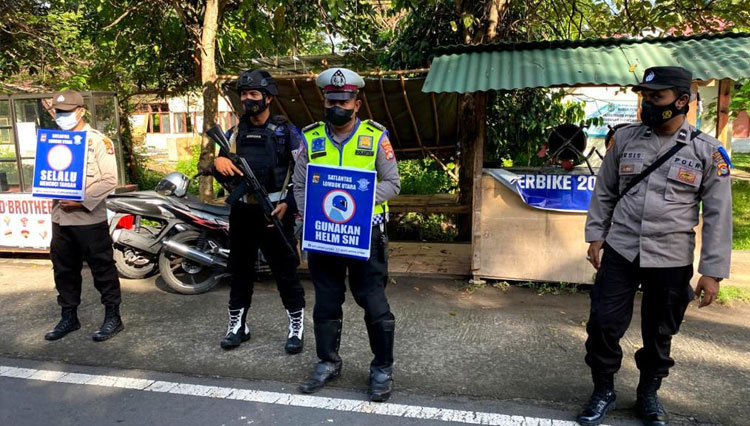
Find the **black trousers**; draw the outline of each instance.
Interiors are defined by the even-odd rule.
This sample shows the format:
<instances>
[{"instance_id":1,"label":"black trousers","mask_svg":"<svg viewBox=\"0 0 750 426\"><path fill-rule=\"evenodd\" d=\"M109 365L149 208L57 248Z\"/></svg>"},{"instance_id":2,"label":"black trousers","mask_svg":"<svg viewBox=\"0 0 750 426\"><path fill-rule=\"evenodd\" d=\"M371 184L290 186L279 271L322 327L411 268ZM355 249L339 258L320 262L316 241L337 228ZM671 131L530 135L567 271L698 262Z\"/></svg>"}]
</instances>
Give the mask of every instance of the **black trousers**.
<instances>
[{"instance_id":1,"label":"black trousers","mask_svg":"<svg viewBox=\"0 0 750 426\"><path fill-rule=\"evenodd\" d=\"M230 215L230 252L228 268L231 275L231 283L229 309L248 308L251 304L258 248L261 250L269 265L278 288L284 307L292 313L305 307L304 291L297 272L299 261L297 257L287 253L275 229L268 227L269 223L264 216L260 206L237 202L232 207ZM294 236L294 216L288 213L282 221L284 233L293 248L297 248Z\"/></svg>"},{"instance_id":2,"label":"black trousers","mask_svg":"<svg viewBox=\"0 0 750 426\"><path fill-rule=\"evenodd\" d=\"M687 307L695 295L689 282L693 274L693 266L658 268L640 268L638 258L630 262L605 243L601 266L591 293L591 307L589 320L587 325L586 362L594 373L612 374L619 370L623 354L619 342L629 326L633 313L634 297L640 283L643 294L641 312L643 347L636 352L635 357L637 366L643 375L650 377L666 377L674 362L670 355L672 336L678 332Z\"/></svg>"},{"instance_id":3,"label":"black trousers","mask_svg":"<svg viewBox=\"0 0 750 426\"><path fill-rule=\"evenodd\" d=\"M94 225L62 226L53 222L50 251L54 272L55 285L58 292L58 304L65 308L79 306L81 301L82 279L81 273L83 259L87 262L92 273L95 287L101 294L101 303L105 305L119 305L121 301L120 283L113 256L112 242L106 221Z\"/></svg>"},{"instance_id":4,"label":"black trousers","mask_svg":"<svg viewBox=\"0 0 750 426\"><path fill-rule=\"evenodd\" d=\"M365 310L364 320L368 324L373 324L383 320L389 320L394 319L385 294L385 289L388 281L387 264L387 235L376 226L372 227L371 243L371 253L367 262L333 255L309 252L308 264L315 290L315 305L313 315L314 321L342 319L343 315L342 306L344 302L346 287L345 279L348 270L349 276L349 286L356 303Z\"/></svg>"}]
</instances>

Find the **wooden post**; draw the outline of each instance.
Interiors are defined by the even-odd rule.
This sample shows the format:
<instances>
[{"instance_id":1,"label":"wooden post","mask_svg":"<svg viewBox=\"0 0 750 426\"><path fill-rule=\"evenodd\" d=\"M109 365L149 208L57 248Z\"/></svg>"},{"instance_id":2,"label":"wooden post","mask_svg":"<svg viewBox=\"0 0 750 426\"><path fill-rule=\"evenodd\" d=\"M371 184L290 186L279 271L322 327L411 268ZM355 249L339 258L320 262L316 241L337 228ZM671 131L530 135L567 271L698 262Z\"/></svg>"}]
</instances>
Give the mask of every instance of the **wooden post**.
<instances>
[{"instance_id":1,"label":"wooden post","mask_svg":"<svg viewBox=\"0 0 750 426\"><path fill-rule=\"evenodd\" d=\"M287 120L291 122L291 119L287 112L283 106L279 98L276 98L275 101L274 105L278 108L281 113L285 116Z\"/></svg>"},{"instance_id":2,"label":"wooden post","mask_svg":"<svg viewBox=\"0 0 750 426\"><path fill-rule=\"evenodd\" d=\"M484 147L486 135L486 92L478 92L473 95L475 106L475 111L477 128L477 132L474 141L470 141L474 144L473 154L473 158L471 162L473 179L472 192L472 227L471 231L472 251L472 262L471 266L473 278L477 281L480 277L477 275L481 267L481 239L482 235L481 222L481 209L482 177L484 157Z\"/></svg>"},{"instance_id":3,"label":"wooden post","mask_svg":"<svg viewBox=\"0 0 750 426\"><path fill-rule=\"evenodd\" d=\"M390 129L399 148L401 145L400 139L395 125L392 117L384 89L382 77L379 77L379 86L386 114L389 120L390 125Z\"/></svg>"},{"instance_id":4,"label":"wooden post","mask_svg":"<svg viewBox=\"0 0 750 426\"><path fill-rule=\"evenodd\" d=\"M435 126L435 146L440 146L440 133L439 118L437 110L436 103L435 93L430 93L431 104L433 112L433 118Z\"/></svg>"},{"instance_id":5,"label":"wooden post","mask_svg":"<svg viewBox=\"0 0 750 426\"><path fill-rule=\"evenodd\" d=\"M374 119L374 117L370 108L370 106L367 98L366 93L363 89L362 91L362 96L365 106L366 110L368 114L368 118L373 119Z\"/></svg>"},{"instance_id":6,"label":"wooden post","mask_svg":"<svg viewBox=\"0 0 750 426\"><path fill-rule=\"evenodd\" d=\"M415 134L417 142L424 155L428 156L434 160L451 178L458 182L458 175L453 172L433 153L425 148L422 142L419 131L419 127L417 124L411 108L406 89L405 81L403 75L401 75L400 79L403 97Z\"/></svg>"},{"instance_id":7,"label":"wooden post","mask_svg":"<svg viewBox=\"0 0 750 426\"><path fill-rule=\"evenodd\" d=\"M293 78L292 81L292 85L303 106L306 113L310 121L310 123L312 123L316 121L313 117L302 95L300 90L299 90L295 80Z\"/></svg>"},{"instance_id":8,"label":"wooden post","mask_svg":"<svg viewBox=\"0 0 750 426\"><path fill-rule=\"evenodd\" d=\"M697 95L694 99L689 102L689 108L687 116L688 121L692 126L696 126L697 120L697 106L698 108ZM691 93L696 94L698 91L698 85L696 81L691 84Z\"/></svg>"},{"instance_id":9,"label":"wooden post","mask_svg":"<svg viewBox=\"0 0 750 426\"><path fill-rule=\"evenodd\" d=\"M731 152L731 134L729 122L729 107L731 100L731 91L733 83L732 79L721 79L719 81L717 107L717 115L716 132L715 136L722 144L726 150Z\"/></svg>"}]
</instances>

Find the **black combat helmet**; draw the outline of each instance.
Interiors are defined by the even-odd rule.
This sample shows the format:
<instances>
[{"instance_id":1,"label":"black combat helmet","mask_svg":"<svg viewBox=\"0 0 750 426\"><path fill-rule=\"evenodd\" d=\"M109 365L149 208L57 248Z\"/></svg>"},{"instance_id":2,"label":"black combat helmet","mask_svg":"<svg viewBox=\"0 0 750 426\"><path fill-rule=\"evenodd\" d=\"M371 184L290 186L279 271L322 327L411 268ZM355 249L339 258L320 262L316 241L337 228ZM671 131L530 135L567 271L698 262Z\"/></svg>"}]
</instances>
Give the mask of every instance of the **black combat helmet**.
<instances>
[{"instance_id":1,"label":"black combat helmet","mask_svg":"<svg viewBox=\"0 0 750 426\"><path fill-rule=\"evenodd\" d=\"M278 91L275 80L273 78L266 70L247 70L242 73L236 83L236 89L238 93L248 90L256 90L264 92L273 96L278 96Z\"/></svg>"}]
</instances>

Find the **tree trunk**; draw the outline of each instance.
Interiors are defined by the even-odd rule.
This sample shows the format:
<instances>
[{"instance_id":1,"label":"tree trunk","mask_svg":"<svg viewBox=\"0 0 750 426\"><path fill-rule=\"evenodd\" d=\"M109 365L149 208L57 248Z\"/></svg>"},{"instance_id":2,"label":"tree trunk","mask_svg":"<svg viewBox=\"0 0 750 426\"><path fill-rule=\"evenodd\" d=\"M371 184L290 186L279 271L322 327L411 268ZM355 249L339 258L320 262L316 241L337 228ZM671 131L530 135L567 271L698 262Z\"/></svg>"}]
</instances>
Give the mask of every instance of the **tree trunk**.
<instances>
[{"instance_id":1,"label":"tree trunk","mask_svg":"<svg viewBox=\"0 0 750 426\"><path fill-rule=\"evenodd\" d=\"M130 123L131 113L129 105L130 100L128 96L119 99L119 112L121 141L120 141L123 154L124 165L126 169L127 182L132 183L137 183L139 179L139 172L136 159L135 148L132 132L132 127ZM140 190L153 188L139 188Z\"/></svg>"},{"instance_id":2,"label":"tree trunk","mask_svg":"<svg viewBox=\"0 0 750 426\"><path fill-rule=\"evenodd\" d=\"M215 59L216 37L218 28L219 12L219 0L206 0L205 10L201 35L200 49L201 69L201 80L203 92L203 132L199 169L210 167L214 160L215 146L212 140L206 136L206 131L218 122L218 89ZM213 199L213 186L211 177L202 177L200 181L199 193L202 201L207 202Z\"/></svg>"},{"instance_id":3,"label":"tree trunk","mask_svg":"<svg viewBox=\"0 0 750 426\"><path fill-rule=\"evenodd\" d=\"M477 167L481 167L484 156L484 147L476 144L485 142L486 118L485 110L487 106L485 102L478 102L480 96L484 97L485 93L461 94L459 101L459 113L460 121L459 138L462 147L461 152L459 172L459 190L461 204L472 206L475 187L475 178ZM464 28L464 43L469 44L482 41L491 42L496 41L499 35L498 29L500 21L508 6L508 0L489 0L485 7L489 9L488 13L489 17L486 28L482 31L477 31L472 38L469 28ZM458 238L463 241L470 240L472 235L472 215L459 215L457 223L458 233ZM456 0L456 9L460 17L470 12L467 0ZM481 111L476 110L481 107Z\"/></svg>"},{"instance_id":4,"label":"tree trunk","mask_svg":"<svg viewBox=\"0 0 750 426\"><path fill-rule=\"evenodd\" d=\"M472 206L473 200L475 165L475 157L479 148L476 141L485 141L478 133L478 129L485 127L480 125L478 118L484 119L484 114L477 114L475 97L483 93L473 94L462 94L459 99L460 117L460 129L459 136L461 143L461 151L459 171L459 192L461 204ZM467 241L471 239L472 223L472 214L458 216L458 240Z\"/></svg>"}]
</instances>

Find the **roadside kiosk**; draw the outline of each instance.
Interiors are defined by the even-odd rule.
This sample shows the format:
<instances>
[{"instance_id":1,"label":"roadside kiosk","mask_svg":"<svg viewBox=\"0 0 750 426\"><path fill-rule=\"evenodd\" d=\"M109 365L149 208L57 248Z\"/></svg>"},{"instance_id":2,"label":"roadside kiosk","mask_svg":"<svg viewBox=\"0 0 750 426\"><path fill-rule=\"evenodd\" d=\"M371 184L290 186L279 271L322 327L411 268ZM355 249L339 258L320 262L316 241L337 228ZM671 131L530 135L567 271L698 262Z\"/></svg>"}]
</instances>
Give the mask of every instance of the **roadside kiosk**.
<instances>
[{"instance_id":1,"label":"roadside kiosk","mask_svg":"<svg viewBox=\"0 0 750 426\"><path fill-rule=\"evenodd\" d=\"M37 138L37 130L42 129L57 129L50 107L53 93L0 95L0 252L43 252L48 251L51 237L51 200L32 197L32 189ZM118 103L116 94L112 92L81 92L87 109L86 121L94 128L105 134L114 142L118 167L118 185L123 185L125 181L119 124Z\"/></svg>"}]
</instances>

